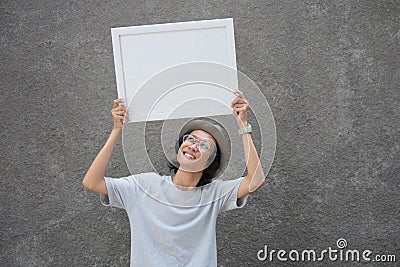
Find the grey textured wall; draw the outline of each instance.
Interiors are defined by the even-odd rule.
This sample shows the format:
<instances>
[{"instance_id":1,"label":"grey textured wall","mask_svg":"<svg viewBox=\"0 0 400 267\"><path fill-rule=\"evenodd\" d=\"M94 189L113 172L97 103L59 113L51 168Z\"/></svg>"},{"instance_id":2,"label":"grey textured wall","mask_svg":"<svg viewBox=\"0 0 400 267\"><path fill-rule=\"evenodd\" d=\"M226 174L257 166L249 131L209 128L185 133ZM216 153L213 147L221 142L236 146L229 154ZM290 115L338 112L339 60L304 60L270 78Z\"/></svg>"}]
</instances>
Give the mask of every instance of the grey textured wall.
<instances>
[{"instance_id":1,"label":"grey textured wall","mask_svg":"<svg viewBox=\"0 0 400 267\"><path fill-rule=\"evenodd\" d=\"M84 189L81 184L84 174L106 140L112 126L110 112L112 100L117 98L110 29L114 27L232 17L234 21L238 68L256 82L267 98L275 117L278 143L275 159L267 178L267 185L251 196L245 208L222 214L217 224L218 260L220 266L305 266L308 262L260 262L256 253L266 245L271 249L299 250L336 248L336 239L345 238L350 249L372 249L374 253L395 254L400 262L400 194L399 190L400 122L399 64L400 60L400 1L329 1L325 0L279 1L1 1L1 156L1 266L128 266L130 251L129 223L124 211L101 206L98 195ZM121 138L117 144L106 174L115 177L130 175L123 158ZM353 263L325 261L324 266L357 266ZM396 264L370 264L369 266L396 266Z\"/></svg>"}]
</instances>

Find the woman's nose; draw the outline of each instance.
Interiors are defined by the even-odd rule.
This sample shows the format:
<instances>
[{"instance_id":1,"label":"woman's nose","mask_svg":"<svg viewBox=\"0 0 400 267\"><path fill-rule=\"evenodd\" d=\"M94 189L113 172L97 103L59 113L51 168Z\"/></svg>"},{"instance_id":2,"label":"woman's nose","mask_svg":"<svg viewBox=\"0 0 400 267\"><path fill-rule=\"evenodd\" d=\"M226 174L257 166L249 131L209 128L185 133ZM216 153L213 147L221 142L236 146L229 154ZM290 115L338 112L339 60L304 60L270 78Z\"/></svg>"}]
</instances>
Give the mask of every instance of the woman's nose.
<instances>
[{"instance_id":1,"label":"woman's nose","mask_svg":"<svg viewBox=\"0 0 400 267\"><path fill-rule=\"evenodd\" d=\"M194 143L190 145L189 146L191 150L196 151L198 150L198 143L194 142L196 143Z\"/></svg>"}]
</instances>

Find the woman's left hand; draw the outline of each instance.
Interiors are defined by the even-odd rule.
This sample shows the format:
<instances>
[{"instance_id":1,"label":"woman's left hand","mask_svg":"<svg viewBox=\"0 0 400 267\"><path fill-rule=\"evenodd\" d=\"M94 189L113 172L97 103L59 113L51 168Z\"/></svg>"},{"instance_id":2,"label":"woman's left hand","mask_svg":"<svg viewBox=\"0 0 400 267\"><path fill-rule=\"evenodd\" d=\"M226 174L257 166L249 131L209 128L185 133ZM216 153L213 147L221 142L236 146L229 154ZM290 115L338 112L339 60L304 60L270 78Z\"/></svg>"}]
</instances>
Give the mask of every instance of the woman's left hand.
<instances>
[{"instance_id":1,"label":"woman's left hand","mask_svg":"<svg viewBox=\"0 0 400 267\"><path fill-rule=\"evenodd\" d=\"M238 97L235 98L231 103L231 108L233 109L233 113L238 123L240 128L248 127L247 126L247 117L249 105L247 100L245 99L244 95L241 91L237 90L236 90L232 93L235 93Z\"/></svg>"}]
</instances>

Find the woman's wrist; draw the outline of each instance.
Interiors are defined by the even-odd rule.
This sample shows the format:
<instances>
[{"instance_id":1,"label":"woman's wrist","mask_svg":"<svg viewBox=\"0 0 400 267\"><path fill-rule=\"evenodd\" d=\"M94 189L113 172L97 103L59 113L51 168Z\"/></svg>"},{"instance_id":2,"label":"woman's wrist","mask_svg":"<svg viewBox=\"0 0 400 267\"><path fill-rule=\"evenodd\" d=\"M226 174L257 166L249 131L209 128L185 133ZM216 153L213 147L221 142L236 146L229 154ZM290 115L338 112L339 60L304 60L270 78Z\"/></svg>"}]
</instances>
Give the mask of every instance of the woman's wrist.
<instances>
[{"instance_id":1,"label":"woman's wrist","mask_svg":"<svg viewBox=\"0 0 400 267\"><path fill-rule=\"evenodd\" d=\"M246 128L248 125L247 120L245 121L239 120L237 121L238 123L239 129Z\"/></svg>"},{"instance_id":2,"label":"woman's wrist","mask_svg":"<svg viewBox=\"0 0 400 267\"><path fill-rule=\"evenodd\" d=\"M111 132L120 133L122 132L122 128L117 127L113 127Z\"/></svg>"}]
</instances>

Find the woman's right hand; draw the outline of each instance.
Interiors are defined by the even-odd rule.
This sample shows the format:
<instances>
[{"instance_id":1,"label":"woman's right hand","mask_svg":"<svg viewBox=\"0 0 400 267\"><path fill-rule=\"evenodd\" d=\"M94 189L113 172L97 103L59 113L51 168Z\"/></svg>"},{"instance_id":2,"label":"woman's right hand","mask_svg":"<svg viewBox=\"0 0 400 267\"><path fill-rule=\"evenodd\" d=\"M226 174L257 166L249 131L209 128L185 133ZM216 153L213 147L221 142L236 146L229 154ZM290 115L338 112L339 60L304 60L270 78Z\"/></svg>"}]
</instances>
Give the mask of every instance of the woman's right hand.
<instances>
[{"instance_id":1,"label":"woman's right hand","mask_svg":"<svg viewBox=\"0 0 400 267\"><path fill-rule=\"evenodd\" d=\"M123 129L124 125L128 120L128 116L126 107L122 105L119 105L119 103L124 103L124 100L122 99L115 99L113 103L114 107L111 110L112 117L114 125L114 129Z\"/></svg>"}]
</instances>

